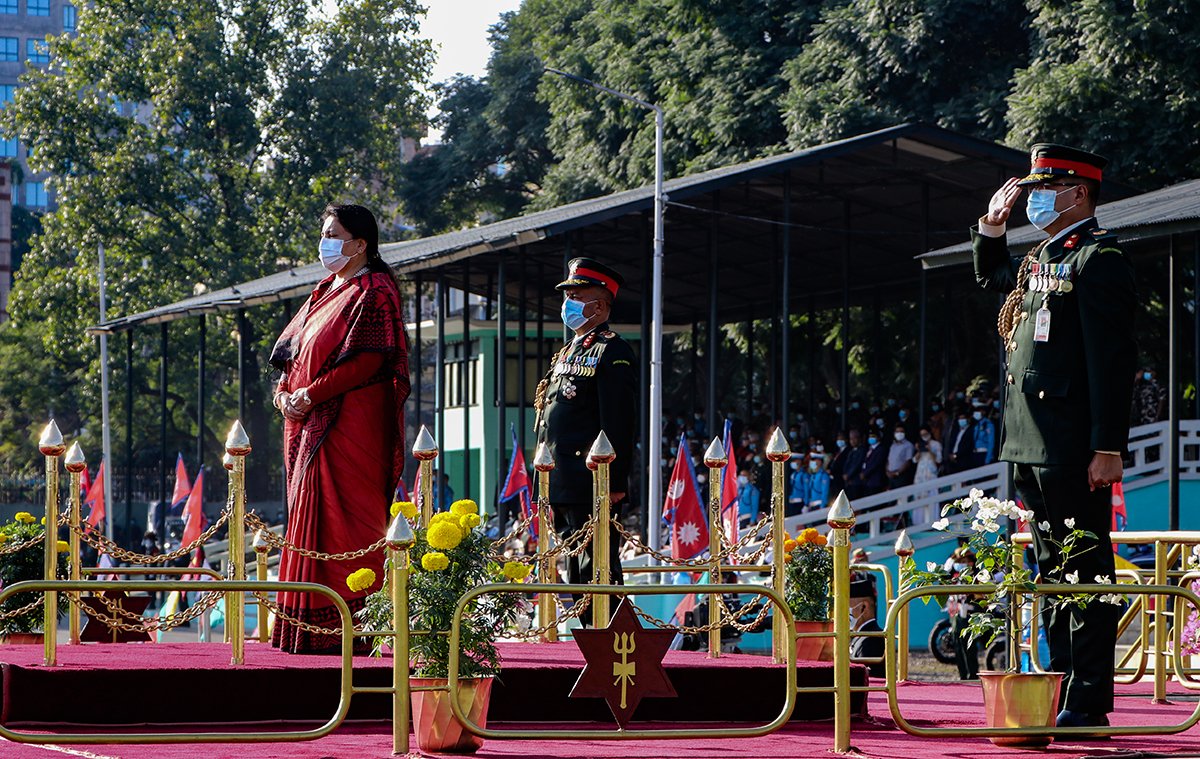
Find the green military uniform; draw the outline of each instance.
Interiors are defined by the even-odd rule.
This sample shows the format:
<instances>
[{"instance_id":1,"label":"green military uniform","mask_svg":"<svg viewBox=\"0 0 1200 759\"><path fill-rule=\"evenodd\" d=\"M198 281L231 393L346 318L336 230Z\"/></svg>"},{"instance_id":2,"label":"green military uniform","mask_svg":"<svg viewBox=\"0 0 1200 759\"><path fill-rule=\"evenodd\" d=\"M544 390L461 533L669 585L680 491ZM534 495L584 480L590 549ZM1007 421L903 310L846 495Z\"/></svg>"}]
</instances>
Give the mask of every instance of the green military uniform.
<instances>
[{"instance_id":1,"label":"green military uniform","mask_svg":"<svg viewBox=\"0 0 1200 759\"><path fill-rule=\"evenodd\" d=\"M635 355L630 345L603 322L567 344L555 355L544 379L539 384L534 404L537 411L536 434L539 443L545 443L556 464L550 476L550 500L557 532L564 535L573 534L585 524L593 512L592 472L587 467L587 456L601 429L605 432L617 456L609 467L610 491L627 493L634 450L634 436L637 419L638 387ZM607 286L614 295L622 280L614 271L590 259L582 258L569 261L570 275L557 289L594 285ZM568 578L571 583L592 582L592 553L590 545L583 554L568 561ZM613 582L621 583L620 549L622 542L614 526L610 533L610 564Z\"/></svg>"},{"instance_id":2,"label":"green military uniform","mask_svg":"<svg viewBox=\"0 0 1200 759\"><path fill-rule=\"evenodd\" d=\"M1001 458L1015 464L1015 486L1025 508L1033 510L1036 523L1049 522L1054 539L1061 541L1068 531L1065 519L1099 536L1099 545L1070 559L1063 572L1078 572L1079 582L1094 582L1097 575L1115 579L1111 538L1111 486L1090 491L1087 470L1095 452L1125 452L1136 351L1133 326L1136 300L1132 268L1113 235L1090 218L1035 248L1018 266L1009 255L1004 237L990 237L971 229L977 282L985 288L1007 292L1020 285L1024 288L1007 341L1006 400L1001 437ZM1118 607L1093 601L1085 610L1073 605L1048 610L1045 620L1052 670L1065 672L1063 709L1101 716L1113 710L1113 675ZM1039 570L1048 574L1061 564L1061 555L1036 526L1031 524ZM1058 181L1065 173L1046 169L1056 162L1039 159L1038 149L1058 146L1035 146L1035 170L1024 184Z\"/></svg>"}]
</instances>

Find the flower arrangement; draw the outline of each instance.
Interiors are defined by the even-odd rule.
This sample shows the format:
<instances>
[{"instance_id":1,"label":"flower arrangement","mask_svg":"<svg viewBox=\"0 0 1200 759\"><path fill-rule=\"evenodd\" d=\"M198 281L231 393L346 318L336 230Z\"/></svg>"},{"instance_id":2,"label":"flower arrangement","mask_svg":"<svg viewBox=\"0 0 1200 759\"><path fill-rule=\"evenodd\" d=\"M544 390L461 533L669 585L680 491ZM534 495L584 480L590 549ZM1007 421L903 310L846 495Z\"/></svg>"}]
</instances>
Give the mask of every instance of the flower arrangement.
<instances>
[{"instance_id":1,"label":"flower arrangement","mask_svg":"<svg viewBox=\"0 0 1200 759\"><path fill-rule=\"evenodd\" d=\"M974 571L952 575L950 571L931 561L921 570L910 557L907 566L912 586L995 584L995 589L988 593L972 594L981 610L969 614L966 634L971 640L982 639L987 646L1004 632L1012 618L1013 609L1008 601L1012 594L1032 592L1035 586L1033 572L1021 562L1016 562L1011 537L1002 529L1001 520L1022 520L1043 534L1043 540L1055 546L1062 560L1057 566L1041 568L1042 582L1076 584L1081 582L1077 572L1064 572L1070 560L1099 547L1095 533L1076 528L1074 519L1065 519L1066 535L1055 539L1049 522L1034 523L1034 512L1019 508L1013 501L987 497L980 489L972 489L967 497L943 506L941 519L933 523L932 527L966 539L965 549L974 555ZM1084 607L1093 602L1124 604L1125 598L1120 593L1059 595L1044 600L1049 605L1069 604ZM970 529L966 533L950 531L950 516L956 512L969 519ZM1102 584L1113 583L1112 577L1096 576L1093 581ZM946 599L943 595L937 599L944 606Z\"/></svg>"},{"instance_id":2,"label":"flower arrangement","mask_svg":"<svg viewBox=\"0 0 1200 759\"><path fill-rule=\"evenodd\" d=\"M820 534L816 528L808 528L794 538L786 537L782 550L788 555L785 564L785 599L797 621L826 621L829 617L830 587L833 569L832 553L828 546L826 537Z\"/></svg>"},{"instance_id":3,"label":"flower arrangement","mask_svg":"<svg viewBox=\"0 0 1200 759\"><path fill-rule=\"evenodd\" d=\"M428 631L435 634L413 634L409 641L417 677L447 678L449 669L449 632L458 600L466 592L482 584L524 581L531 568L518 562L508 562L502 565L493 560L491 542L480 528L481 521L476 503L470 499L453 502L449 511L434 514L429 525L415 531L415 542L410 549L409 618L412 631ZM459 678L495 676L499 671L499 660L494 641L514 622L522 600L518 594L488 594L474 600L468 607L461 625ZM360 614L370 631L391 629L392 606L389 589L385 588L368 596L366 608ZM406 501L393 504L393 513L412 519L417 509ZM385 639L375 637L375 654L379 655Z\"/></svg>"},{"instance_id":4,"label":"flower arrangement","mask_svg":"<svg viewBox=\"0 0 1200 759\"><path fill-rule=\"evenodd\" d=\"M28 512L18 512L13 520L0 526L0 587L5 587L21 581L44 579L44 545L40 539L45 531L44 518L40 521ZM43 608L39 605L20 614L0 617L0 634L35 632L41 630L43 621ZM15 612L36 600L37 594L21 593L10 597L0 604L0 614ZM58 555L58 579L67 577L67 558L68 544L60 539L57 543ZM60 617L65 613L65 604L59 602L58 609ZM31 541L37 541L22 548L17 546Z\"/></svg>"}]
</instances>

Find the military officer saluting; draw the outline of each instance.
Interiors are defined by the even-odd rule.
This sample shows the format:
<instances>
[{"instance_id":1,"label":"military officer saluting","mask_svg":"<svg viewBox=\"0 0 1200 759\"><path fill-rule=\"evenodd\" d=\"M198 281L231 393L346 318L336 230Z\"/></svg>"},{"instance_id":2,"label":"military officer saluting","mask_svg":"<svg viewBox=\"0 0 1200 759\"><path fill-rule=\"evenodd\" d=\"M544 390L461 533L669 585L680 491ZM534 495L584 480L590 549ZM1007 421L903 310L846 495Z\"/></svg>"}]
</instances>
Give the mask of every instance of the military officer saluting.
<instances>
[{"instance_id":1,"label":"military officer saluting","mask_svg":"<svg viewBox=\"0 0 1200 759\"><path fill-rule=\"evenodd\" d=\"M1060 145L1038 144L1032 147L1030 175L1008 180L991 198L988 210L972 233L976 279L982 287L1009 292L997 324L1007 351L1007 390L1001 442L1001 458L1014 463L1016 492L1026 508L1034 511L1033 539L1039 571L1047 574L1063 564L1061 554L1049 538L1062 541L1070 523L1099 537L1076 549L1059 576L1076 572L1081 583L1095 582L1097 577L1115 578L1111 538L1111 485L1121 480L1137 351L1133 327L1136 299L1133 271L1114 235L1099 226L1094 214L1106 158ZM1050 652L1050 669L1066 673L1058 726L1106 726L1113 707L1114 652L1119 608L1095 601L1084 608L1068 604L1047 609L1044 618ZM1049 235L1017 263L1006 248L1005 232L1011 209L1025 190L1028 221ZM1049 535L1036 525L1049 523Z\"/></svg>"},{"instance_id":2,"label":"military officer saluting","mask_svg":"<svg viewBox=\"0 0 1200 759\"><path fill-rule=\"evenodd\" d=\"M539 382L535 403L537 414L536 430L539 443L545 442L557 465L550 478L550 499L555 517L555 528L562 534L571 534L581 528L593 513L592 474L585 464L590 448L602 429L606 434L617 456L610 466L610 497L614 506L624 499L628 488L637 413L638 391L633 350L626 341L608 328L612 305L623 280L618 272L590 258L575 258L568 262L569 276L555 287L563 292L562 319L575 337L555 355L545 378ZM573 583L592 581L592 552L590 544L582 556L570 559L567 578ZM614 527L610 527L612 582L621 583L620 540Z\"/></svg>"}]
</instances>

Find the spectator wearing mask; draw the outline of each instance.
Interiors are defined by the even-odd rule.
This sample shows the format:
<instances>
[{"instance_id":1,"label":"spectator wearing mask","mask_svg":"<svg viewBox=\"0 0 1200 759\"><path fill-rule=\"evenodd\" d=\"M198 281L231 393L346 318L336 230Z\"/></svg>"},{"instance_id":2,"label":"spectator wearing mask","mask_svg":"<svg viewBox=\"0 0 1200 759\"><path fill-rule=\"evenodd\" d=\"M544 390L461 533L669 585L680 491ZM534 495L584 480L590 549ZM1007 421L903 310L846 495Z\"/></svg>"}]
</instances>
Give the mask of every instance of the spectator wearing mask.
<instances>
[{"instance_id":1,"label":"spectator wearing mask","mask_svg":"<svg viewBox=\"0 0 1200 759\"><path fill-rule=\"evenodd\" d=\"M882 492L886 486L886 470L888 446L884 445L880 436L875 430L868 433L867 448L863 462L862 469L858 476L861 484L861 495L865 496Z\"/></svg>"},{"instance_id":2,"label":"spectator wearing mask","mask_svg":"<svg viewBox=\"0 0 1200 759\"><path fill-rule=\"evenodd\" d=\"M911 481L914 455L914 445L908 438L906 430L902 423L897 423L894 427L893 436L894 440L888 449L886 469L889 489L894 489L906 485Z\"/></svg>"},{"instance_id":3,"label":"spectator wearing mask","mask_svg":"<svg viewBox=\"0 0 1200 759\"><path fill-rule=\"evenodd\" d=\"M896 424L903 426L907 437L910 441L914 439L917 426L915 417L905 403L897 412L897 420Z\"/></svg>"},{"instance_id":4,"label":"spectator wearing mask","mask_svg":"<svg viewBox=\"0 0 1200 759\"><path fill-rule=\"evenodd\" d=\"M804 505L804 495L802 463L802 457L794 453L789 462L788 481L788 498L786 515L790 516L802 512Z\"/></svg>"},{"instance_id":5,"label":"spectator wearing mask","mask_svg":"<svg viewBox=\"0 0 1200 759\"><path fill-rule=\"evenodd\" d=\"M959 411L954 425L948 433L946 464L947 473L961 472L973 467L972 461L974 441L974 429L965 411Z\"/></svg>"},{"instance_id":6,"label":"spectator wearing mask","mask_svg":"<svg viewBox=\"0 0 1200 759\"><path fill-rule=\"evenodd\" d=\"M744 468L739 471L738 480L738 488L739 518L744 519L748 517L751 525L758 520L761 500L761 491L751 479L751 470Z\"/></svg>"},{"instance_id":7,"label":"spectator wearing mask","mask_svg":"<svg viewBox=\"0 0 1200 759\"><path fill-rule=\"evenodd\" d=\"M831 477L824 467L824 457L814 457L809 460L807 468L801 475L802 494L804 503L804 510L809 511L825 507L828 503L829 498Z\"/></svg>"},{"instance_id":8,"label":"spectator wearing mask","mask_svg":"<svg viewBox=\"0 0 1200 759\"><path fill-rule=\"evenodd\" d=\"M831 476L831 492L835 494L845 490L845 468L850 451L850 447L847 440L847 433L839 432L836 437L834 451L827 469Z\"/></svg>"},{"instance_id":9,"label":"spectator wearing mask","mask_svg":"<svg viewBox=\"0 0 1200 759\"><path fill-rule=\"evenodd\" d=\"M847 408L847 423L849 427L856 428L860 430L864 429L868 421L868 417L864 409L862 402L860 398L852 398Z\"/></svg>"},{"instance_id":10,"label":"spectator wearing mask","mask_svg":"<svg viewBox=\"0 0 1200 759\"><path fill-rule=\"evenodd\" d=\"M924 425L920 428L918 439L915 443L915 454L913 460L915 465L914 484L920 484L937 478L940 467L942 463L943 451L941 443L934 438L929 425Z\"/></svg>"},{"instance_id":11,"label":"spectator wearing mask","mask_svg":"<svg viewBox=\"0 0 1200 759\"><path fill-rule=\"evenodd\" d=\"M851 428L848 434L847 454L840 473L843 480L843 487L848 497L853 499L862 495L863 485L860 477L867 450L860 432L857 428Z\"/></svg>"},{"instance_id":12,"label":"spectator wearing mask","mask_svg":"<svg viewBox=\"0 0 1200 759\"><path fill-rule=\"evenodd\" d=\"M1141 425L1154 423L1165 418L1166 396L1165 390L1157 381L1155 372L1148 367L1144 367L1135 377L1131 408L1131 425Z\"/></svg>"},{"instance_id":13,"label":"spectator wearing mask","mask_svg":"<svg viewBox=\"0 0 1200 759\"><path fill-rule=\"evenodd\" d=\"M947 413L938 399L934 399L930 406L930 413L926 423L930 429L933 439L942 443L945 439L946 426L948 421Z\"/></svg>"},{"instance_id":14,"label":"spectator wearing mask","mask_svg":"<svg viewBox=\"0 0 1200 759\"><path fill-rule=\"evenodd\" d=\"M989 464L994 460L995 440L995 425L984 413L986 407L978 406L972 411L972 417L974 422L972 456L972 467L977 467Z\"/></svg>"}]
</instances>

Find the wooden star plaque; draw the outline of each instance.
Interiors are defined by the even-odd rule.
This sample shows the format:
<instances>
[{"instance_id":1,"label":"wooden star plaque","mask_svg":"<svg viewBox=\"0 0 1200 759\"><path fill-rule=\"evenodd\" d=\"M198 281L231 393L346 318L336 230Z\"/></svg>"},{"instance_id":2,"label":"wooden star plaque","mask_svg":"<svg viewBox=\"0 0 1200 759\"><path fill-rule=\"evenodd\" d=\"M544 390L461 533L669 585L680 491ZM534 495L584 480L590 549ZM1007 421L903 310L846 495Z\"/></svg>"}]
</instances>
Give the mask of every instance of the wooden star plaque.
<instances>
[{"instance_id":1,"label":"wooden star plaque","mask_svg":"<svg viewBox=\"0 0 1200 759\"><path fill-rule=\"evenodd\" d=\"M604 697L619 726L626 727L643 697L677 697L676 693L662 664L663 659L675 635L675 631L643 628L638 620L628 599L623 596L608 626L603 629L582 629L574 631L574 638L587 662L570 694L571 698L588 697Z\"/></svg>"}]
</instances>

